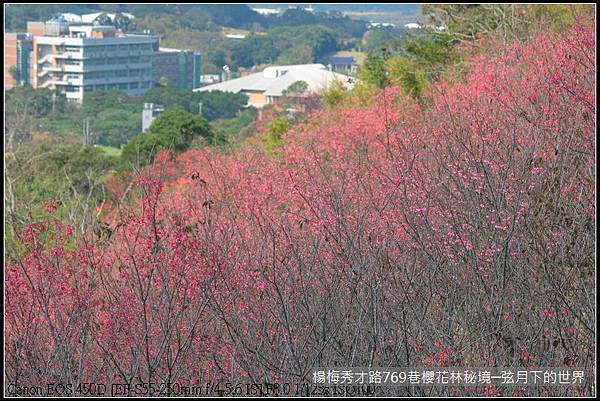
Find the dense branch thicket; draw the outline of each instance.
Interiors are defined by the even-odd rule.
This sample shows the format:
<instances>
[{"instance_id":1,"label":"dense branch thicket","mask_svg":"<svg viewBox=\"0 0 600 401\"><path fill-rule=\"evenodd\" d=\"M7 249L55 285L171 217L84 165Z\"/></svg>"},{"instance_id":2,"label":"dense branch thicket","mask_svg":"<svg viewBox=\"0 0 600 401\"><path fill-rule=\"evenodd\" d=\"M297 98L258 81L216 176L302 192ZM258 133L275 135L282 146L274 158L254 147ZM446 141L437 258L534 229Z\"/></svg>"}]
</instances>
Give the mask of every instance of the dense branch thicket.
<instances>
[{"instance_id":1,"label":"dense branch thicket","mask_svg":"<svg viewBox=\"0 0 600 401\"><path fill-rule=\"evenodd\" d=\"M72 228L53 221L51 206L46 220L29 224L21 234L22 249L13 251L6 267L6 381L27 384L54 382L165 382L194 383L217 379L232 382L310 382L315 367L356 366L426 367L580 367L592 381L581 387L518 388L521 395L591 395L595 355L595 39L593 27L577 27L562 35L542 35L526 43L515 43L498 56L479 56L471 61L466 83L440 82L430 93L426 109L386 88L373 106L315 113L308 123L288 131L276 157L251 144L227 156L206 148L173 157L165 152L139 174L133 187L113 188L117 202L126 191L130 202L111 209L101 231L75 239ZM453 387L442 389L409 387L385 391L406 395L513 394L513 388Z\"/></svg>"}]
</instances>

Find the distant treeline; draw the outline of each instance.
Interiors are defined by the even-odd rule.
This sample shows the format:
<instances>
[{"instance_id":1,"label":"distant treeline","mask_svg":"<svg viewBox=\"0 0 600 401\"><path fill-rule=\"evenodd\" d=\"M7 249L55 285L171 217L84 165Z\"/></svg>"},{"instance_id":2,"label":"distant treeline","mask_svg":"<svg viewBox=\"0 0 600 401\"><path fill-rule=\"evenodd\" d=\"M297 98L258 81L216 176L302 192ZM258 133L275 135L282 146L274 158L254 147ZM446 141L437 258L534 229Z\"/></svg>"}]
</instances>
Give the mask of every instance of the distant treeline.
<instances>
[{"instance_id":1,"label":"distant treeline","mask_svg":"<svg viewBox=\"0 0 600 401\"><path fill-rule=\"evenodd\" d=\"M99 12L115 13L126 12L135 15L137 20L142 20L147 17L176 17L177 23L180 27L192 30L214 30L221 26L252 30L263 30L283 26L314 25L324 25L332 29L336 29L348 37L360 37L366 30L366 21L347 18L340 11L319 11L312 13L302 9L290 8L280 15L262 15L254 11L246 5L240 4L114 4L41 4L34 7L27 4L14 4L6 7L6 31L26 30L26 22L32 20L46 20L59 13L74 13L79 14Z\"/></svg>"}]
</instances>

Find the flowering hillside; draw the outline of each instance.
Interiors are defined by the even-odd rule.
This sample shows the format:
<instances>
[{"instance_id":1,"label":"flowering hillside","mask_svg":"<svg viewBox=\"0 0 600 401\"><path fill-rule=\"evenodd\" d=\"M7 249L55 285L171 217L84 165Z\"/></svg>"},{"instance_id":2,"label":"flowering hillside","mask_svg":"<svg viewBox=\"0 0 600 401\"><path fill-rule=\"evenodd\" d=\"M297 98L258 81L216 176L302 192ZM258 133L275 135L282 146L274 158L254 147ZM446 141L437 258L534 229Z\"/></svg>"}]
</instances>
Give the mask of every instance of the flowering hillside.
<instances>
[{"instance_id":1,"label":"flowering hillside","mask_svg":"<svg viewBox=\"0 0 600 401\"><path fill-rule=\"evenodd\" d=\"M5 344L7 378L23 382L122 383L175 382L185 384L224 380L233 383L312 383L315 368L354 367L474 368L487 367L578 367L590 375L595 368L595 119L595 29L579 26L564 35L547 35L508 47L498 55L472 58L465 82L441 82L432 89L425 106L416 105L393 89L384 89L374 106L319 112L287 133L276 157L252 143L230 155L204 149L173 156L164 152L140 174L127 194L129 205L111 210L106 218L113 230L104 235L73 239L72 229L53 220L51 206L45 222L29 226L21 233L22 258L6 265ZM591 395L591 383L575 387L450 387L442 390L429 387L387 388L385 394L424 395Z\"/></svg>"}]
</instances>

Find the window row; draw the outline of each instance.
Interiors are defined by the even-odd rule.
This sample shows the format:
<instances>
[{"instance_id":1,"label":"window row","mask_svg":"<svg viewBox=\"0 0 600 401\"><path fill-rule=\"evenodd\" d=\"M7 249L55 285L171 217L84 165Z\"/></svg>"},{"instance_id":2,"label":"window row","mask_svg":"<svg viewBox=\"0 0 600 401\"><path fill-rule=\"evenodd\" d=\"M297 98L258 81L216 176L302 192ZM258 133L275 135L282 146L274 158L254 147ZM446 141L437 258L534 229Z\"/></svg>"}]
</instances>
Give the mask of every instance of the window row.
<instances>
[{"instance_id":1,"label":"window row","mask_svg":"<svg viewBox=\"0 0 600 401\"><path fill-rule=\"evenodd\" d=\"M151 62L151 56L134 56L132 57L118 57L108 58L104 57L91 59L85 61L85 65L121 65L131 63L147 63Z\"/></svg>"},{"instance_id":2,"label":"window row","mask_svg":"<svg viewBox=\"0 0 600 401\"><path fill-rule=\"evenodd\" d=\"M152 51L153 47L152 44L136 44L104 45L87 45L84 47L86 52L88 51L100 53L104 52L125 51ZM81 49L81 46L76 48Z\"/></svg>"},{"instance_id":3,"label":"window row","mask_svg":"<svg viewBox=\"0 0 600 401\"><path fill-rule=\"evenodd\" d=\"M136 77L145 77L147 78L152 76L152 70L146 69L124 69L122 70L100 71L80 73L73 72L64 75L65 78L70 79L90 79L113 78Z\"/></svg>"},{"instance_id":4,"label":"window row","mask_svg":"<svg viewBox=\"0 0 600 401\"><path fill-rule=\"evenodd\" d=\"M128 90L147 89L152 86L152 81L144 81L140 82L123 83L115 84L111 84L89 85L85 85L83 91L88 92L96 90ZM67 86L67 92L74 92L79 91L80 87L76 86Z\"/></svg>"}]
</instances>

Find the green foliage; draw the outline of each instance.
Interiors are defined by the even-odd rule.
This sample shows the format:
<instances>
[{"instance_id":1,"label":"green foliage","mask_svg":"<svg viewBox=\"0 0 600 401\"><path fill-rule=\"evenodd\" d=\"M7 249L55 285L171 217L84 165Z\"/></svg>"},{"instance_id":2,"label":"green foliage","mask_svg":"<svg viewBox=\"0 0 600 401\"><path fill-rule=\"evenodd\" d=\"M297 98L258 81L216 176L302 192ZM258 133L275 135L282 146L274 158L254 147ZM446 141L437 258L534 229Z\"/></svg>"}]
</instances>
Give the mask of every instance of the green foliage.
<instances>
[{"instance_id":1,"label":"green foliage","mask_svg":"<svg viewBox=\"0 0 600 401\"><path fill-rule=\"evenodd\" d=\"M270 28L280 26L320 25L340 32L343 36L348 37L359 38L366 30L366 21L355 19L345 16L341 13L336 11L322 12L311 12L301 9L295 9L291 8L286 10L282 15L278 16L267 15L263 17L263 26Z\"/></svg>"},{"instance_id":2,"label":"green foliage","mask_svg":"<svg viewBox=\"0 0 600 401\"><path fill-rule=\"evenodd\" d=\"M242 110L246 107L248 100L247 95L240 93L235 93L216 91L209 92L196 92L198 98L203 103L202 108L202 114L207 120L212 121L218 119L234 118L238 112Z\"/></svg>"},{"instance_id":3,"label":"green foliage","mask_svg":"<svg viewBox=\"0 0 600 401\"><path fill-rule=\"evenodd\" d=\"M415 99L421 99L428 86L428 82L425 69L420 68L418 64L406 58L392 58L385 63L385 70L388 74L389 80L392 84L401 88L403 92L411 96Z\"/></svg>"},{"instance_id":4,"label":"green foliage","mask_svg":"<svg viewBox=\"0 0 600 401\"><path fill-rule=\"evenodd\" d=\"M145 165L151 163L157 153L163 149L169 149L175 152L179 153L187 151L195 138L202 138L210 144L214 142L214 135L207 121L203 118L197 115L193 115L187 112L182 107L175 107L164 112L156 118L150 127L148 133L139 135L132 140L124 147L121 155L124 162L136 165Z\"/></svg>"},{"instance_id":5,"label":"green foliage","mask_svg":"<svg viewBox=\"0 0 600 401\"><path fill-rule=\"evenodd\" d=\"M115 17L113 22L116 28L125 31L129 31L134 29L135 27L135 21L127 17L121 13L116 13Z\"/></svg>"},{"instance_id":6,"label":"green foliage","mask_svg":"<svg viewBox=\"0 0 600 401\"><path fill-rule=\"evenodd\" d=\"M412 33L408 39L402 42L395 40L391 32L384 30L369 31L365 39L365 50L369 51L369 56L359 72L360 84L354 89L363 104L368 96L378 89L393 85L401 88L404 93L412 96L415 100L422 101L428 86L445 74L452 72L460 76L463 63L463 50L457 45L466 41L472 41L484 35L506 41L530 37L541 29L561 30L570 25L578 16L593 14L591 8L582 6L560 5L468 4L454 5L437 4L423 6L423 11L428 17L430 25L446 28L442 31L428 29L419 33Z\"/></svg>"},{"instance_id":7,"label":"green foliage","mask_svg":"<svg viewBox=\"0 0 600 401\"><path fill-rule=\"evenodd\" d=\"M254 134L256 128L254 122L257 113L255 109L245 109L237 113L235 118L231 119L219 119L210 123L215 133L215 138L214 142L216 146L236 146L240 145L243 139Z\"/></svg>"},{"instance_id":8,"label":"green foliage","mask_svg":"<svg viewBox=\"0 0 600 401\"><path fill-rule=\"evenodd\" d=\"M104 196L102 185L106 175L118 166L119 161L117 157L107 155L103 150L92 147L85 147L75 144L41 144L43 145L25 147L13 153L5 155L5 206L10 213L26 217L29 205L37 204L45 200L58 200L59 211L64 216L74 216L81 212L88 212L94 209Z\"/></svg>"},{"instance_id":9,"label":"green foliage","mask_svg":"<svg viewBox=\"0 0 600 401\"><path fill-rule=\"evenodd\" d=\"M380 43L381 47L379 52L371 51L359 72L361 84L357 89L362 91L359 97L362 104L367 100L363 98L374 91L372 89L381 89L393 85L401 88L404 93L410 95L416 100L421 100L427 88L429 83L438 79L445 70L461 62L460 56L455 49L456 39L447 33L443 32L427 32L400 42L396 40L385 43Z\"/></svg>"},{"instance_id":10,"label":"green foliage","mask_svg":"<svg viewBox=\"0 0 600 401\"><path fill-rule=\"evenodd\" d=\"M142 98L143 102L161 104L167 109L178 106L190 113L194 114L198 113L198 104L202 101L202 113L203 117L210 121L225 118L234 118L237 112L241 110L246 106L248 98L245 94L216 91L206 92L195 92L188 90L180 89L173 87L155 87L145 93Z\"/></svg>"},{"instance_id":11,"label":"green foliage","mask_svg":"<svg viewBox=\"0 0 600 401\"><path fill-rule=\"evenodd\" d=\"M418 61L423 64L435 65L436 64L447 64L452 60L453 52L453 45L458 42L449 34L445 33L435 33L435 34L413 38L407 41L404 46L405 53L411 58Z\"/></svg>"},{"instance_id":12,"label":"green foliage","mask_svg":"<svg viewBox=\"0 0 600 401\"><path fill-rule=\"evenodd\" d=\"M346 90L343 83L338 80L334 80L324 93L322 95L322 100L324 105L328 108L333 109L338 107L343 104L343 102L346 97Z\"/></svg>"},{"instance_id":13,"label":"green foliage","mask_svg":"<svg viewBox=\"0 0 600 401\"><path fill-rule=\"evenodd\" d=\"M388 49L394 45L394 43L400 39L400 35L395 31L391 29L382 28L378 28L369 31L365 34L364 43L361 50L369 54L382 56L382 48Z\"/></svg>"},{"instance_id":14,"label":"green foliage","mask_svg":"<svg viewBox=\"0 0 600 401\"><path fill-rule=\"evenodd\" d=\"M281 148L283 144L282 136L293 126L285 116L281 116L275 118L269 122L267 129L267 134L263 138L263 142L267 151L272 154L276 154L277 149Z\"/></svg>"},{"instance_id":15,"label":"green foliage","mask_svg":"<svg viewBox=\"0 0 600 401\"><path fill-rule=\"evenodd\" d=\"M130 97L125 93L117 91L95 91L90 93L85 98L81 108L81 115L78 120L87 119L90 123L90 128L95 135L95 143L107 146L118 147L126 143L141 131L142 126L141 121L141 103L139 99Z\"/></svg>"},{"instance_id":16,"label":"green foliage","mask_svg":"<svg viewBox=\"0 0 600 401\"><path fill-rule=\"evenodd\" d=\"M7 93L7 121L12 115L9 110L14 111L15 115L21 114L21 122L25 123L28 118L28 125L47 131L53 137L64 136L81 137L83 130L83 121L88 121L96 143L117 147L129 140L141 130L141 106L138 99L128 97L125 93L110 91L100 91L88 93L83 105L67 102L64 96L57 95L52 101L52 92L47 89L32 89L28 87L23 87ZM22 110L27 110L27 114L22 114ZM9 127L13 125L12 119L9 124Z\"/></svg>"},{"instance_id":17,"label":"green foliage","mask_svg":"<svg viewBox=\"0 0 600 401\"><path fill-rule=\"evenodd\" d=\"M595 9L593 5L581 4L576 5L570 4L478 4L460 5L437 4L423 6L423 13L429 16L431 21L437 25L445 25L451 35L460 40L473 40L480 34L491 36L507 41L530 37L541 30L563 31L575 21L585 16L591 17L595 16Z\"/></svg>"},{"instance_id":18,"label":"green foliage","mask_svg":"<svg viewBox=\"0 0 600 401\"><path fill-rule=\"evenodd\" d=\"M163 137L155 135L144 134L140 134L127 143L123 148L121 155L122 160L124 163L124 167L135 166L142 166L151 164L156 154L162 149L170 149L172 147L167 137Z\"/></svg>"},{"instance_id":19,"label":"green foliage","mask_svg":"<svg viewBox=\"0 0 600 401\"><path fill-rule=\"evenodd\" d=\"M202 12L205 16L218 25L238 28L245 27L253 23L258 23L262 22L262 16L250 9L247 5L239 4L228 4L200 4L183 6L186 11L195 8Z\"/></svg>"},{"instance_id":20,"label":"green foliage","mask_svg":"<svg viewBox=\"0 0 600 401\"><path fill-rule=\"evenodd\" d=\"M118 147L125 143L133 137L137 133L141 131L140 113L120 109L112 108L106 110L99 112L93 122L93 129L100 134L97 143L107 146Z\"/></svg>"},{"instance_id":21,"label":"green foliage","mask_svg":"<svg viewBox=\"0 0 600 401\"><path fill-rule=\"evenodd\" d=\"M282 93L283 96L297 96L301 95L306 92L308 88L308 84L304 81L302 80L298 80L289 85Z\"/></svg>"},{"instance_id":22,"label":"green foliage","mask_svg":"<svg viewBox=\"0 0 600 401\"><path fill-rule=\"evenodd\" d=\"M377 88L383 88L389 86L389 81L385 67L385 61L383 57L377 56L369 55L365 61L359 73L359 79L364 82Z\"/></svg>"},{"instance_id":23,"label":"green foliage","mask_svg":"<svg viewBox=\"0 0 600 401\"><path fill-rule=\"evenodd\" d=\"M118 26L127 29L150 29L155 33L169 36L173 30L202 31L218 31L218 26L223 26L261 31L281 26L322 25L340 32L347 37L360 37L366 30L366 21L349 18L338 12L332 11L327 13L321 12L312 13L301 9L288 9L280 16L264 16L252 10L248 5L240 4L39 4L34 7L27 4L9 4L6 9L6 31L22 31L26 29L26 21L44 21L56 14L66 12L80 14L84 13L103 12L117 13L116 21ZM133 21L127 21L118 13L130 12L137 18Z\"/></svg>"},{"instance_id":24,"label":"green foliage","mask_svg":"<svg viewBox=\"0 0 600 401\"><path fill-rule=\"evenodd\" d=\"M178 106L192 114L198 114L198 103L203 102L202 112L203 117L210 121L221 119L235 118L237 113L245 108L247 103L247 96L240 93L216 92L199 92L171 87L157 87L148 91L141 97L130 97L126 93L117 91L96 91L87 93L82 105L67 102L64 96L55 96L53 113L52 91L48 89L33 89L29 87L16 87L7 91L6 126L9 135L14 133L15 141L22 142L31 136L31 131L39 127L48 131L52 136L65 135L81 137L83 130L83 123L88 120L95 144L119 148L140 133L142 128L142 111L143 103L158 103L168 109Z\"/></svg>"},{"instance_id":25,"label":"green foliage","mask_svg":"<svg viewBox=\"0 0 600 401\"><path fill-rule=\"evenodd\" d=\"M19 72L16 66L17 65L13 65L9 67L9 73L13 80L17 82L19 81Z\"/></svg>"},{"instance_id":26,"label":"green foliage","mask_svg":"<svg viewBox=\"0 0 600 401\"><path fill-rule=\"evenodd\" d=\"M48 116L52 111L52 97L53 91L46 88L34 89L29 86L15 86L6 92L6 100L7 106L20 107L26 107L28 113L37 118ZM54 105L56 113L64 110L66 105L66 100L64 97L56 96Z\"/></svg>"},{"instance_id":27,"label":"green foliage","mask_svg":"<svg viewBox=\"0 0 600 401\"><path fill-rule=\"evenodd\" d=\"M94 145L94 147L104 151L105 154L109 156L120 157L122 152L122 150L118 148L107 146L98 145Z\"/></svg>"},{"instance_id":28,"label":"green foliage","mask_svg":"<svg viewBox=\"0 0 600 401\"><path fill-rule=\"evenodd\" d=\"M198 136L203 137L211 142L212 134L208 121L197 115L193 115L187 112L183 109L179 107L175 107L167 110L157 117L149 128L149 134L163 137L168 139L173 146L173 150L178 151L184 151L188 147L191 140Z\"/></svg>"},{"instance_id":29,"label":"green foliage","mask_svg":"<svg viewBox=\"0 0 600 401\"><path fill-rule=\"evenodd\" d=\"M270 29L264 35L250 34L232 48L231 56L233 65L247 68L264 63L293 64L312 63L339 49L338 42L340 38L339 33L331 29L317 25L279 27ZM215 61L227 61L223 58ZM222 48L220 52L226 52Z\"/></svg>"},{"instance_id":30,"label":"green foliage","mask_svg":"<svg viewBox=\"0 0 600 401\"><path fill-rule=\"evenodd\" d=\"M26 25L27 21L44 21L50 19L54 14L63 12L82 13L89 13L98 11L98 6L91 4L36 4L33 6L30 4L16 4L7 4L5 8L5 32L26 31Z\"/></svg>"}]
</instances>

